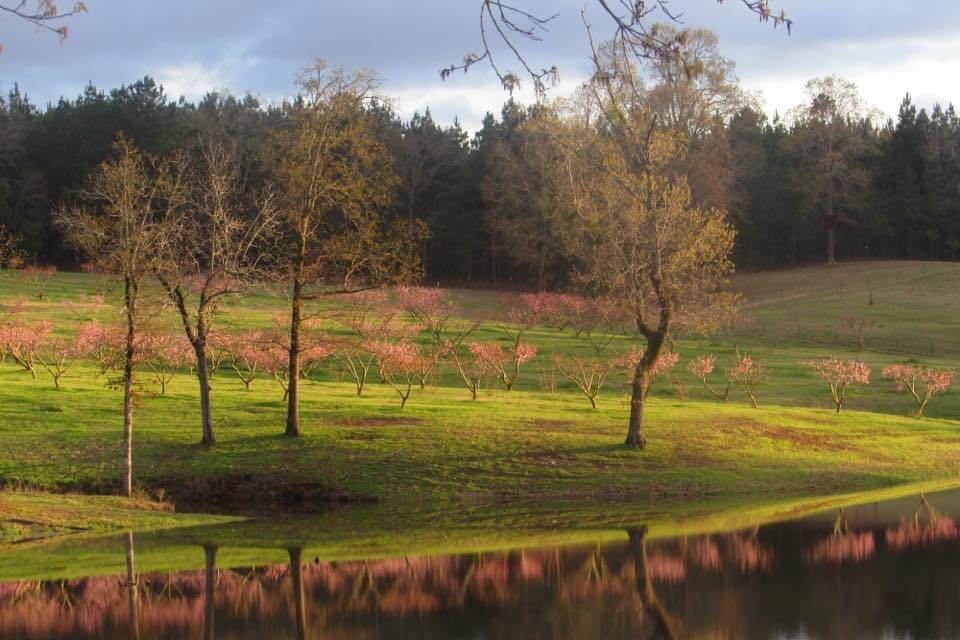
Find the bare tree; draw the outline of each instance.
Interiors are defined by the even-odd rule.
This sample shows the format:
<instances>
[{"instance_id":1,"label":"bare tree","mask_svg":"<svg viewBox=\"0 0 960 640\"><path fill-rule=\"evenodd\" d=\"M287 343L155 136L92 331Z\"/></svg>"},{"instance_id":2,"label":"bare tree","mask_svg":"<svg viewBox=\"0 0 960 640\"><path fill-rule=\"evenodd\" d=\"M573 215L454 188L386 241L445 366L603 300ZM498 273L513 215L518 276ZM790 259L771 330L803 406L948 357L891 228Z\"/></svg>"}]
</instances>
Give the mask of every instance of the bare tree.
<instances>
[{"instance_id":1,"label":"bare tree","mask_svg":"<svg viewBox=\"0 0 960 640\"><path fill-rule=\"evenodd\" d=\"M178 203L169 196L178 192L183 179L174 166L143 154L125 137L119 136L113 147L112 157L101 164L91 176L81 194L81 204L61 208L55 214L55 221L68 240L88 258L93 266L101 270L120 274L124 283L123 311L125 318L122 385L123 391L123 431L124 453L122 480L123 494L132 495L132 463L134 375L138 360L137 341L140 318L141 285L152 275L157 256L156 248L163 240L163 228L160 222Z\"/></svg>"},{"instance_id":2,"label":"bare tree","mask_svg":"<svg viewBox=\"0 0 960 640\"><path fill-rule=\"evenodd\" d=\"M298 77L302 95L287 119L289 125L275 133L266 152L266 163L271 169L277 192L277 207L282 223L284 246L276 253L280 277L289 283L291 307L286 435L299 436L299 389L301 342L300 337L305 317L304 303L325 296L371 288L387 281L408 279L419 274L418 250L425 233L421 224L406 220L392 221L385 217L397 184L390 156L375 137L366 109L377 96L379 79L368 71L349 73L341 69L329 69L323 61L304 69Z\"/></svg>"},{"instance_id":3,"label":"bare tree","mask_svg":"<svg viewBox=\"0 0 960 640\"><path fill-rule=\"evenodd\" d=\"M31 23L38 29L48 31L57 35L61 41L67 37L69 28L65 25L55 23L72 16L87 12L84 2L77 1L68 9L61 9L56 0L37 0L33 2L29 0L19 0L15 2L0 2L0 11Z\"/></svg>"},{"instance_id":4,"label":"bare tree","mask_svg":"<svg viewBox=\"0 0 960 640\"><path fill-rule=\"evenodd\" d=\"M458 70L466 71L479 62L488 63L505 89L512 91L519 87L523 75L532 81L536 93L542 94L557 80L559 72L557 66L541 67L531 61L523 49L523 42L540 42L546 37L550 25L560 14L541 13L528 8L528 3L502 0L478 0L481 43L480 52L467 53L462 61L441 69L441 78L445 79ZM686 35L683 31L663 30L657 22L660 18L672 22L679 22L681 17L669 0L595 0L595 6L611 28L610 39L633 58L640 60L682 59ZM774 11L770 0L741 0L742 4L764 22L791 30L794 22L782 11ZM495 51L498 42L505 46L508 54L522 68L520 72L511 71L498 60Z\"/></svg>"},{"instance_id":5,"label":"bare tree","mask_svg":"<svg viewBox=\"0 0 960 640\"><path fill-rule=\"evenodd\" d=\"M236 150L220 139L202 139L199 144L199 162L195 164L184 157L180 158L183 173L190 176L189 189L177 214L165 219L162 242L158 245L159 259L155 263L155 273L181 319L186 338L193 349L196 359L195 369L199 385L202 431L201 444L214 444L209 375L208 349L215 315L222 303L230 296L240 295L245 289L262 277L263 262L268 254L264 242L276 227L277 219L270 195L252 195L253 207L247 204Z\"/></svg>"}]
</instances>

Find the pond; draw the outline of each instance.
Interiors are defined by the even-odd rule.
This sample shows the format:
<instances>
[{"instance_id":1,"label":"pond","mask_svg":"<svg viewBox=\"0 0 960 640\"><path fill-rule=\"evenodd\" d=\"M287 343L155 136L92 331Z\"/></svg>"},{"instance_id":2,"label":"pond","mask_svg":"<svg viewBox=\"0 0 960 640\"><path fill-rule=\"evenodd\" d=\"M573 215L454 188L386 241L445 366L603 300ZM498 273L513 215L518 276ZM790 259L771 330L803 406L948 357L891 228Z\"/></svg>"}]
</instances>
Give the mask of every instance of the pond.
<instances>
[{"instance_id":1,"label":"pond","mask_svg":"<svg viewBox=\"0 0 960 640\"><path fill-rule=\"evenodd\" d=\"M825 511L805 517L721 533L656 539L641 522L596 542L472 553L411 555L372 552L369 558L328 560L314 554L309 545L265 549L219 546L209 533L129 534L89 540L62 549L57 543L36 546L30 553L6 552L0 566L4 578L18 573L65 577L0 581L0 637L9 638L562 638L960 638L960 490Z\"/></svg>"}]
</instances>

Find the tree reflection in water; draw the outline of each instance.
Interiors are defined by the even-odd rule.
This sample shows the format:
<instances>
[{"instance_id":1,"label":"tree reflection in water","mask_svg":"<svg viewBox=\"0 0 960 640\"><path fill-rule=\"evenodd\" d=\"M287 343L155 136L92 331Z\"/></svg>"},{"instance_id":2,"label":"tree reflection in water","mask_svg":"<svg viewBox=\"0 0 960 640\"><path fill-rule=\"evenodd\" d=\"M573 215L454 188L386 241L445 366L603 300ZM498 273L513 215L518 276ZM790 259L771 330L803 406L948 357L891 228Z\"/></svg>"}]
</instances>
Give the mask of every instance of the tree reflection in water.
<instances>
[{"instance_id":1,"label":"tree reflection in water","mask_svg":"<svg viewBox=\"0 0 960 640\"><path fill-rule=\"evenodd\" d=\"M769 637L802 632L810 637L849 637L864 635L954 636L960 634L960 613L954 613L950 576L960 569L960 528L925 499L908 506L907 515L872 524L848 520L846 512L811 522L784 523L734 533L652 541L645 526L627 529L625 541L601 546L335 562L306 559L304 548L287 549L287 564L247 568L217 568L225 553L214 545L202 546L203 570L172 573L136 573L133 535L123 536L127 574L56 581L0 582L0 637L45 638L56 637L351 638L438 637L573 638L583 637L634 638Z\"/></svg>"}]
</instances>

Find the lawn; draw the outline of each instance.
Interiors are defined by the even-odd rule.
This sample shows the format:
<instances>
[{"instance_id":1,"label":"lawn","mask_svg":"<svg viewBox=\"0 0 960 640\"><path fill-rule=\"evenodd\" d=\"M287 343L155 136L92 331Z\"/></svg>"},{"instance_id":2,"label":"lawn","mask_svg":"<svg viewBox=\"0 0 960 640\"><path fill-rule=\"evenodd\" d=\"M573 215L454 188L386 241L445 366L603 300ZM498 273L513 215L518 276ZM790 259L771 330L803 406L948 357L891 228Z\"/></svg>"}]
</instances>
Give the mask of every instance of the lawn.
<instances>
[{"instance_id":1,"label":"lawn","mask_svg":"<svg viewBox=\"0 0 960 640\"><path fill-rule=\"evenodd\" d=\"M180 372L161 397L145 371L135 422L134 468L137 485L151 496L171 497L181 507L255 508L282 505L291 500L376 500L392 509L454 510L494 504L520 510L547 505L660 505L800 499L960 476L960 393L950 391L930 402L927 418L910 418L911 401L878 375L881 365L915 358L939 366L958 366L960 351L955 319L960 303L960 269L949 263L854 263L833 267L739 276L734 284L743 291L751 325L714 338L684 336L676 342L683 359L672 379L659 381L649 404L646 452L623 449L628 403L621 381L610 385L594 411L569 383L549 392L551 353L589 353L591 347L571 333L542 327L526 336L541 352L525 369L516 389L507 393L490 380L475 402L448 371L425 390L415 392L403 411L393 389L374 382L359 399L349 381L329 367L318 369L304 386L301 412L304 434L299 440L283 437L284 408L278 384L263 376L247 391L225 366L212 378L217 445L201 448L195 379ZM9 362L0 366L0 481L9 486L108 494L117 488L120 434L120 396L92 364L80 363L66 374L58 391L42 371L36 380ZM737 348L766 360L770 375L759 391L761 407L754 410L738 392L725 404L711 398L684 367L697 353L716 353L722 364ZM863 358L874 368L874 381L851 396L848 409L835 415L825 389L801 361L828 354ZM106 286L111 301L119 294L114 285L87 274L57 274L43 299L27 301L26 320L49 319L64 336L78 324L65 313L61 302ZM261 292L226 308L219 321L226 330L269 326L272 316L283 311L281 299ZM500 306L498 293L486 291L457 291L465 315L488 318ZM847 312L864 314L878 322L860 355L839 320ZM0 301L28 293L13 273L0 276ZM506 340L493 321L487 320L474 340ZM623 335L609 348L622 350L633 341ZM158 316L177 329L170 310Z\"/></svg>"}]
</instances>

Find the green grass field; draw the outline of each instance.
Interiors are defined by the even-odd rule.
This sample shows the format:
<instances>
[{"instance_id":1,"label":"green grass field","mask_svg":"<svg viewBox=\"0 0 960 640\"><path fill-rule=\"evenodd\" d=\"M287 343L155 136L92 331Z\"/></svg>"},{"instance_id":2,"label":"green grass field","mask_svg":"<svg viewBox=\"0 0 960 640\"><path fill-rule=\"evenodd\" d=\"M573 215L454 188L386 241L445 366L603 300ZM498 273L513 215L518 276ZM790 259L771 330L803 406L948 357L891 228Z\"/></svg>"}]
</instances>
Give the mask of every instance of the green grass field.
<instances>
[{"instance_id":1,"label":"green grass field","mask_svg":"<svg viewBox=\"0 0 960 640\"><path fill-rule=\"evenodd\" d=\"M560 383L555 393L541 389L553 353L589 353L589 345L569 333L543 328L527 334L540 351L512 392L502 391L492 379L474 403L449 372L424 391L416 391L403 411L393 389L373 382L359 399L350 381L325 367L317 371L303 389L303 438L283 437L284 406L278 384L264 376L248 392L226 367L213 378L214 417L218 444L201 448L195 379L185 372L177 375L163 397L156 394L147 371L135 421L134 471L137 484L153 494L164 491L176 499L217 485L220 491L315 486L328 496L375 498L392 509L452 510L492 505L518 510L547 505L689 505L723 502L745 505L891 487L910 482L938 480L960 476L960 391L950 391L932 400L924 419L910 417L911 401L878 376L881 365L913 359L939 366L960 365L960 341L956 320L960 302L960 268L950 263L852 263L834 267L738 276L734 286L743 291L752 326L720 337L678 339L677 347L683 358L672 380L659 380L649 404L646 452L623 449L628 403L623 388L610 384L595 412L570 384ZM91 364L79 364L65 375L59 391L41 370L36 380L9 362L0 366L0 482L32 489L111 493L118 484L121 398ZM754 410L737 391L726 404L712 399L686 370L686 363L700 353L716 353L722 362L738 348L766 360L771 377L759 389L761 408ZM826 389L801 361L828 354L863 357L875 371L872 385L854 391L843 414L833 414ZM77 328L60 303L107 286L109 301L118 298L116 286L88 274L58 274L50 284L44 301L28 300L25 320L50 319L64 336ZM266 326L283 305L280 299L261 293L225 309L219 323L228 330ZM852 311L877 321L861 355L839 320ZM496 292L458 291L466 315L486 316L499 304ZM29 293L13 273L0 274L0 301ZM474 337L478 340L505 339L489 321ZM18 494L20 519L28 522L29 494ZM175 330L175 319L169 309L160 315ZM622 349L631 343L624 335L610 349ZM0 518L5 512L9 497L0 493ZM102 519L118 526L122 518Z\"/></svg>"}]
</instances>

